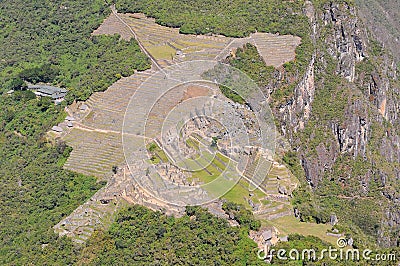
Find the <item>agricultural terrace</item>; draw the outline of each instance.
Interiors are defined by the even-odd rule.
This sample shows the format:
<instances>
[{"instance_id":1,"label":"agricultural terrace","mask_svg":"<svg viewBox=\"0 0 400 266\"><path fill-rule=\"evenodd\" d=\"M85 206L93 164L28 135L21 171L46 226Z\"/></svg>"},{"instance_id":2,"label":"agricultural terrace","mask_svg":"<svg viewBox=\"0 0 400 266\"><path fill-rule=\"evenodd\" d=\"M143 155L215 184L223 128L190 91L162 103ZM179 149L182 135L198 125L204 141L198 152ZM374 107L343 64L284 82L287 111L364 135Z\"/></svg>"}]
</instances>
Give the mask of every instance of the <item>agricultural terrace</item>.
<instances>
[{"instance_id":1,"label":"agricultural terrace","mask_svg":"<svg viewBox=\"0 0 400 266\"><path fill-rule=\"evenodd\" d=\"M155 23L155 19L147 17L141 13L127 14L112 13L94 33L94 35L105 34L119 34L125 39L133 37L129 30L132 30L138 39L150 55L163 67L176 63L192 60L211 60L215 59L219 60L223 59L237 48L242 46L247 43L251 43L257 47L258 51L268 66L279 67L285 63L295 59L295 49L301 42L301 38L290 35L281 35L265 33L254 33L245 38L234 38L212 35L202 35L180 34L178 28L168 28Z\"/></svg>"},{"instance_id":2,"label":"agricultural terrace","mask_svg":"<svg viewBox=\"0 0 400 266\"><path fill-rule=\"evenodd\" d=\"M85 102L74 103L67 108L68 114L75 119L72 123L72 127L61 124L64 131L57 134L69 145L73 147L73 151L65 164L65 168L106 180L108 184L89 201L63 220L55 228L58 233L73 236L77 242L84 242L95 229L108 225L116 208L125 202L142 204L156 210L164 209L178 216L182 210L169 206L153 197L133 180L130 175L142 177L149 186L157 186L156 194L172 197L177 193L167 184L170 182L192 186L211 182L223 172L223 177L220 182L199 191L197 197L206 198L211 194L216 193L235 180L240 180L223 198L246 206L261 218L274 219L292 215L289 200L291 192L298 182L284 166L268 159L257 153L253 154L242 176L237 171L237 161L224 151L219 149L209 165L202 165L201 159L196 161L203 168L198 171L183 171L173 166L170 155L175 151L172 147L160 144L160 123L180 102L197 97L223 97L216 86L200 84L189 84L183 88L166 92L148 114L150 119L142 119L148 105L153 102L165 82L162 77L150 78L156 72L153 68L118 80L104 92L96 92ZM119 34L124 39L130 39L136 35L138 41L146 51L162 68L186 61L204 59L222 59L230 54L234 56L235 49L247 43L253 43L268 65L277 67L288 61L293 60L295 48L301 42L298 37L256 33L246 38L231 38L220 36L181 35L178 29L164 27L155 23L154 19L147 18L142 14L124 14L112 13L92 35ZM140 99L135 102L136 108L126 114L141 122L134 124L124 139L132 142L131 147L138 148L131 151L131 158L124 158L122 142L122 130L125 113L131 99L137 93L138 87ZM208 149L212 140L201 134L191 134L184 145L190 150ZM214 204L209 210L222 217L224 213L218 204ZM252 178L261 186L249 192L254 186L248 181ZM197 110L210 115L210 107L203 107ZM241 138L248 132L237 132L237 139ZM148 139L148 145L142 148L143 138ZM124 166L126 159L131 162L129 169ZM146 120L146 133L140 130ZM223 147L224 141L220 140L218 146ZM270 174L264 170L272 168ZM189 69L187 76L193 76ZM257 138L250 135L251 140Z\"/></svg>"},{"instance_id":3,"label":"agricultural terrace","mask_svg":"<svg viewBox=\"0 0 400 266\"><path fill-rule=\"evenodd\" d=\"M107 19L106 18L100 26L100 27L93 31L92 35L111 35L118 34L124 39L128 41L132 38L132 34L129 29L117 16L114 12L112 12Z\"/></svg>"}]
</instances>

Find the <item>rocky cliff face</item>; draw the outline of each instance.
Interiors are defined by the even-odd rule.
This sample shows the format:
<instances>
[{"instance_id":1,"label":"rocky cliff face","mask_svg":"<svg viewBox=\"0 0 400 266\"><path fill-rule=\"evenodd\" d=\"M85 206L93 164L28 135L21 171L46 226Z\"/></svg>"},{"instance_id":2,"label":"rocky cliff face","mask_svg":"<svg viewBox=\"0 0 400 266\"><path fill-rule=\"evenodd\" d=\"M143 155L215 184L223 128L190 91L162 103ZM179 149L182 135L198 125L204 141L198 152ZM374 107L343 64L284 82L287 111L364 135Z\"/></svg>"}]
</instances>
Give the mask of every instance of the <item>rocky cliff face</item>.
<instances>
[{"instance_id":1,"label":"rocky cliff face","mask_svg":"<svg viewBox=\"0 0 400 266\"><path fill-rule=\"evenodd\" d=\"M400 59L400 51L398 48L400 45L400 1L396 0L355 0L358 10L357 15L364 20L363 22L379 41L383 43L385 47L391 51L399 63Z\"/></svg>"},{"instance_id":2,"label":"rocky cliff face","mask_svg":"<svg viewBox=\"0 0 400 266\"><path fill-rule=\"evenodd\" d=\"M317 190L321 181L325 178L335 179L337 174L334 169L344 169L338 182L343 188L344 193L349 192L348 198L357 197L362 198L374 197L380 201L382 218L376 236L381 246L398 246L400 218L400 134L400 123L398 113L400 109L400 91L397 78L396 66L390 56L384 50L378 54L371 52L373 43L372 39L358 17L356 8L347 2L336 3L332 1L315 10L309 6L305 9L312 25L316 51L304 76L295 89L293 97L285 104L279 106L277 113L283 135L288 138L295 150L299 153L308 182ZM339 85L347 89L334 91L330 93L342 93L338 110L338 117L327 117L318 99L315 95L327 89L326 87L328 68L333 65L333 73L344 80ZM345 165L339 158L351 157L355 165L366 165L367 170L359 173L349 165ZM372 190L375 182L380 189ZM329 94L333 101L339 97ZM347 187L355 183L352 188Z\"/></svg>"},{"instance_id":3,"label":"rocky cliff face","mask_svg":"<svg viewBox=\"0 0 400 266\"><path fill-rule=\"evenodd\" d=\"M290 142L294 142L294 136L299 130L303 130L306 122L309 120L312 109L312 103L314 99L315 87L315 52L313 55L306 70L304 75L300 77L299 81L295 87L293 95L285 102L287 103L280 104L275 114L280 122L280 129L282 133ZM311 27L311 38L313 43L316 44L317 24L314 7L311 2L307 1L303 12L309 19ZM275 83L275 90L277 87ZM274 88L269 91L272 92Z\"/></svg>"},{"instance_id":4,"label":"rocky cliff face","mask_svg":"<svg viewBox=\"0 0 400 266\"><path fill-rule=\"evenodd\" d=\"M314 63L315 59L313 57L306 72L294 90L294 95L286 103L279 106L279 113L280 121L282 121L280 130L282 131L283 135L287 137L289 141L293 141L293 134L297 133L299 130L303 130L305 124L310 117L311 113L311 108L314 97L315 88L314 81Z\"/></svg>"},{"instance_id":5,"label":"rocky cliff face","mask_svg":"<svg viewBox=\"0 0 400 266\"><path fill-rule=\"evenodd\" d=\"M400 118L398 114L400 99L397 69L396 65L393 59L388 56L389 55L385 53L379 56L373 56L379 65L379 68L372 68L368 64L371 62L366 62L363 67L368 69L369 71L362 69L359 70L355 77L355 81L360 87L369 100L377 109L382 116L393 125L398 125L400 121Z\"/></svg>"},{"instance_id":6,"label":"rocky cliff face","mask_svg":"<svg viewBox=\"0 0 400 266\"><path fill-rule=\"evenodd\" d=\"M326 43L328 52L332 57L337 59L338 61L337 73L347 79L348 81L353 82L355 78L355 67L356 63L362 61L365 57L365 44L362 32L358 26L358 19L356 15L355 8L345 2L341 4L330 2L323 7L323 12L318 16L323 25L332 28L333 36L330 36L330 40Z\"/></svg>"},{"instance_id":7,"label":"rocky cliff face","mask_svg":"<svg viewBox=\"0 0 400 266\"><path fill-rule=\"evenodd\" d=\"M369 101L374 104L383 117L393 124L399 123L398 111L399 109L400 95L399 87L393 84L392 81L397 80L397 67L393 58L387 53L383 52L376 56L368 53L366 47L372 48L373 43L372 36L359 18L355 7L345 2L341 4L331 3L325 5L323 12L320 17L324 25L333 28L333 35L326 43L330 55L338 60L337 73L356 85L363 90ZM375 60L379 67L370 69L366 71L362 69L356 72L356 65L365 59L368 61Z\"/></svg>"},{"instance_id":8,"label":"rocky cliff face","mask_svg":"<svg viewBox=\"0 0 400 266\"><path fill-rule=\"evenodd\" d=\"M362 100L356 100L354 103L346 108L345 113L346 120L345 123L341 124L332 121L332 132L337 142L337 146L339 147L339 152L343 154L350 154L354 157L360 156L365 159L370 129L370 119L368 115L368 108Z\"/></svg>"}]
</instances>

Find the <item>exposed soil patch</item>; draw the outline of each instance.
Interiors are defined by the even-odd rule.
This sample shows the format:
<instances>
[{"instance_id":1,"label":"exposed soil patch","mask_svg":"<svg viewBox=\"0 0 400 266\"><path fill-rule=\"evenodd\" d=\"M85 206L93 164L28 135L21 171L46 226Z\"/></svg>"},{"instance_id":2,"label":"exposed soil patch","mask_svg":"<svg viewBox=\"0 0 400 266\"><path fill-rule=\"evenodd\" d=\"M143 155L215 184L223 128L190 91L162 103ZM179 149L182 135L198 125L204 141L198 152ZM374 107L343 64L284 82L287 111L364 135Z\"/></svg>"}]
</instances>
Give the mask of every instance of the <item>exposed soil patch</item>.
<instances>
[{"instance_id":1,"label":"exposed soil patch","mask_svg":"<svg viewBox=\"0 0 400 266\"><path fill-rule=\"evenodd\" d=\"M206 88L207 87L196 85L189 85L185 91L184 92L183 101L188 99L197 97L206 96L210 95L210 89Z\"/></svg>"},{"instance_id":2,"label":"exposed soil patch","mask_svg":"<svg viewBox=\"0 0 400 266\"><path fill-rule=\"evenodd\" d=\"M128 27L121 22L112 12L109 17L105 19L98 29L97 29L91 34L94 35L111 35L118 34L122 36L120 37L126 40L130 40L133 36Z\"/></svg>"}]
</instances>

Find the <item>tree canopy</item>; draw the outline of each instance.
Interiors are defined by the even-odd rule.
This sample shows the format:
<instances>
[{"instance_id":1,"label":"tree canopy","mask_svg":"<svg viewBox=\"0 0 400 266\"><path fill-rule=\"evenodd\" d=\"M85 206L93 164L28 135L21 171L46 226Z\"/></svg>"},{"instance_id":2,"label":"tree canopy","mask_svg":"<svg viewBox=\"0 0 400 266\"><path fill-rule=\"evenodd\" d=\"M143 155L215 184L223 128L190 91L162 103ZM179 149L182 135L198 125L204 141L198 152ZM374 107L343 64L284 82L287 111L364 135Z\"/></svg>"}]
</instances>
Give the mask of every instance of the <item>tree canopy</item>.
<instances>
[{"instance_id":1,"label":"tree canopy","mask_svg":"<svg viewBox=\"0 0 400 266\"><path fill-rule=\"evenodd\" d=\"M137 43L133 38L129 41L122 40L119 35L109 36L91 36L92 31L98 27L110 12L107 3L101 0L95 0L88 2L70 1L57 2L46 0L27 1L18 0L14 1L6 0L0 2L0 26L2 30L0 34L0 42L4 44L0 50L0 87L11 87L3 84L12 84L14 80L19 81L18 77L33 83L40 82L53 83L69 89L68 98L69 102L74 99L85 100L94 92L104 90L122 76L129 76L136 70L144 70L150 67L149 59L141 52Z\"/></svg>"}]
</instances>

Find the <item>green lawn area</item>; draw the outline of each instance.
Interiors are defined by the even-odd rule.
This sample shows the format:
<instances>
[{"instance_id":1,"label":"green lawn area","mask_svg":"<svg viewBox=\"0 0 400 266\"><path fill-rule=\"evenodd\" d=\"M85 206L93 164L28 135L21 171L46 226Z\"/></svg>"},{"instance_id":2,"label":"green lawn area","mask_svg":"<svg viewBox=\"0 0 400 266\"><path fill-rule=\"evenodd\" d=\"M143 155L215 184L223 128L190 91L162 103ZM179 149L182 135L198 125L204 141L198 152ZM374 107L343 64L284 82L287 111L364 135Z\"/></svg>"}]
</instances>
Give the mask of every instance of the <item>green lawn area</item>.
<instances>
[{"instance_id":1,"label":"green lawn area","mask_svg":"<svg viewBox=\"0 0 400 266\"><path fill-rule=\"evenodd\" d=\"M163 162L165 163L168 162L168 158L164 152L155 142L150 142L146 147L148 151L151 155L150 162L153 164L157 164Z\"/></svg>"},{"instance_id":2,"label":"green lawn area","mask_svg":"<svg viewBox=\"0 0 400 266\"><path fill-rule=\"evenodd\" d=\"M165 45L161 46L156 46L148 47L148 50L149 52L154 58L159 59L164 59L171 60L172 58L176 53L175 49L174 49L168 45Z\"/></svg>"},{"instance_id":3,"label":"green lawn area","mask_svg":"<svg viewBox=\"0 0 400 266\"><path fill-rule=\"evenodd\" d=\"M259 199L265 196L265 194L261 191L257 189L253 191L249 192L249 185L247 181L242 178L233 188L222 197L223 198L236 203L242 204L249 208L250 208L250 206L245 198L249 198L255 203L259 203ZM250 198L250 193L254 195Z\"/></svg>"},{"instance_id":4,"label":"green lawn area","mask_svg":"<svg viewBox=\"0 0 400 266\"><path fill-rule=\"evenodd\" d=\"M161 150L158 150L155 152L158 157L161 158L162 161L164 162L168 162L168 159L166 155L163 150L159 149Z\"/></svg>"},{"instance_id":5,"label":"green lawn area","mask_svg":"<svg viewBox=\"0 0 400 266\"><path fill-rule=\"evenodd\" d=\"M214 164L219 168L221 169L225 169L226 168L225 164L221 162L216 158L213 158L215 159L211 162ZM216 157L218 154L217 152L217 154ZM227 161L226 164L228 163Z\"/></svg>"},{"instance_id":6,"label":"green lawn area","mask_svg":"<svg viewBox=\"0 0 400 266\"><path fill-rule=\"evenodd\" d=\"M198 178L201 182L206 183L208 183L212 181L220 175L220 172L215 168L211 165L208 165L205 169L207 169L211 174L211 175L205 170L203 168L203 170L192 172L192 178Z\"/></svg>"},{"instance_id":7,"label":"green lawn area","mask_svg":"<svg viewBox=\"0 0 400 266\"><path fill-rule=\"evenodd\" d=\"M264 205L272 204L271 203L271 201L263 199L262 201L261 199L261 203Z\"/></svg>"},{"instance_id":8,"label":"green lawn area","mask_svg":"<svg viewBox=\"0 0 400 266\"><path fill-rule=\"evenodd\" d=\"M199 150L199 140L198 142L195 138L191 138L189 137L186 141L186 143L188 146L197 150Z\"/></svg>"},{"instance_id":9,"label":"green lawn area","mask_svg":"<svg viewBox=\"0 0 400 266\"><path fill-rule=\"evenodd\" d=\"M228 163L230 159L226 156L221 153L217 153L216 156L223 161L223 162Z\"/></svg>"},{"instance_id":10,"label":"green lawn area","mask_svg":"<svg viewBox=\"0 0 400 266\"><path fill-rule=\"evenodd\" d=\"M280 218L269 221L263 220L264 225L270 225L274 226L279 230L282 235L294 234L295 233L300 234L306 236L310 235L318 237L323 240L330 243L336 245L337 238L335 237L325 235L327 231L333 227L331 225L323 224L309 223L301 222L292 216L286 216L281 218Z\"/></svg>"},{"instance_id":11,"label":"green lawn area","mask_svg":"<svg viewBox=\"0 0 400 266\"><path fill-rule=\"evenodd\" d=\"M232 187L227 193L221 197L233 202L245 205L246 207L250 208L249 204L245 198L250 198L256 203L260 202L257 200L265 196L263 192L257 189L253 191L249 191L249 183L245 179L241 178L237 184L234 184L237 179L239 178L238 173L231 171L233 180L231 181L227 180L224 178L217 178L220 176L221 172L214 167L214 164L222 170L226 169L225 165L215 158L212 160L212 164L208 165L205 169L207 169L212 175L211 175L204 169L199 171L192 172L192 178L196 178L205 184L209 184L204 187L209 193L213 194L218 195L224 192L227 188ZM217 152L216 156L223 159L226 163L229 163L229 159L221 154ZM254 194L250 197L250 193Z\"/></svg>"}]
</instances>

